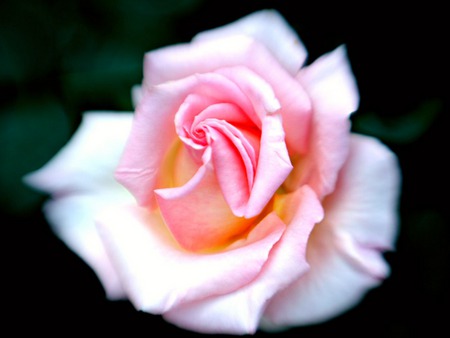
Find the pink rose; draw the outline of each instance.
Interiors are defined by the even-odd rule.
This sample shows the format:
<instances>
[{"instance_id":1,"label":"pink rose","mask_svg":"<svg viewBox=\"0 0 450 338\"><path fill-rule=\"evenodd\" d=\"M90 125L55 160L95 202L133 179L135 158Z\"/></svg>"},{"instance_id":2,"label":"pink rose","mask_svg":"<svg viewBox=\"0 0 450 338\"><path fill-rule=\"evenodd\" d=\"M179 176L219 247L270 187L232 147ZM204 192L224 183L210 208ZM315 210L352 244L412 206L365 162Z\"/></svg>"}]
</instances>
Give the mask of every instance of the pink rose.
<instances>
[{"instance_id":1,"label":"pink rose","mask_svg":"<svg viewBox=\"0 0 450 338\"><path fill-rule=\"evenodd\" d=\"M294 31L276 11L259 11L228 25L199 34L190 43L171 46L150 52L145 56L143 84L133 92L137 107L135 113L88 112L71 141L45 167L25 178L31 186L52 194L53 198L45 206L46 215L55 232L96 271L110 299L127 298L140 310L163 315L166 320L178 326L198 332L240 334L253 333L259 328L271 330L323 321L348 309L359 301L368 289L378 285L390 272L381 252L393 248L397 227L396 207L400 176L396 157L374 138L350 133L349 115L357 109L359 96L344 47L340 47L305 67L306 50Z\"/></svg>"}]
</instances>

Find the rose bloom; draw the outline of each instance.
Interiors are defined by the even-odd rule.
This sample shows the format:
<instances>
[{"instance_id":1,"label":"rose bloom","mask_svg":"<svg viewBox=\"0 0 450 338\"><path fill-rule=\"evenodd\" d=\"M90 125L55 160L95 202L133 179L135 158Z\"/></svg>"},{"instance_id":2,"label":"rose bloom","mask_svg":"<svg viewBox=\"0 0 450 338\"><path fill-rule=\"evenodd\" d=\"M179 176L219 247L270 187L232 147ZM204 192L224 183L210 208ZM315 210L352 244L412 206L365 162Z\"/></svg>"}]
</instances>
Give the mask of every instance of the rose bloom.
<instances>
[{"instance_id":1,"label":"rose bloom","mask_svg":"<svg viewBox=\"0 0 450 338\"><path fill-rule=\"evenodd\" d=\"M237 334L254 333L257 329L276 330L325 321L357 304L369 289L378 285L390 273L382 251L393 249L397 228L397 203L400 177L396 156L374 138L350 133L349 115L358 108L359 95L344 45L305 66L307 52L296 34L280 14L270 9L254 13L228 25L198 34L191 42L158 49L145 54L143 83L133 91L135 113L87 112L72 139L47 165L26 177L28 185L53 195L43 209L56 234L96 272L110 299L129 299L137 309L161 316L177 326L198 332Z\"/></svg>"}]
</instances>

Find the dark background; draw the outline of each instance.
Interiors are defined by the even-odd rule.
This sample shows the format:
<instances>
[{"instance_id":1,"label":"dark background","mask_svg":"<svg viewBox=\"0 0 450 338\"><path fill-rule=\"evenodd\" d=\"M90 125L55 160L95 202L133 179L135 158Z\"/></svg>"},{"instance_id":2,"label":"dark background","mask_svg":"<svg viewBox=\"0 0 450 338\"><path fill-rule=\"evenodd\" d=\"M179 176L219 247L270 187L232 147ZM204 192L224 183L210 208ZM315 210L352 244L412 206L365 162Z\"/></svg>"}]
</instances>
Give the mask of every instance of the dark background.
<instances>
[{"instance_id":1,"label":"dark background","mask_svg":"<svg viewBox=\"0 0 450 338\"><path fill-rule=\"evenodd\" d=\"M448 306L449 267L448 190L448 156L447 107L444 90L444 46L449 42L443 26L449 26L443 9L429 2L399 7L368 2L345 7L342 2L334 6L310 1L245 1L157 0L36 1L2 0L0 7L0 202L3 251L2 278L2 320L16 332L63 336L75 332L136 335L162 335L175 334L192 337L199 335L173 327L157 316L136 312L128 302L110 302L105 299L103 290L94 273L53 235L40 210L45 197L26 189L21 182L22 176L46 163L75 131L84 110L131 110L130 87L141 81L143 52L165 45L188 41L195 33L230 22L258 9L273 8L279 10L296 30L309 50L311 60L345 42L360 89L361 99L360 110L352 117L354 131L379 137L398 155L404 177L400 204L401 228L395 252L386 255L393 272L382 286L369 292L361 304L344 314L324 324L292 329L278 336L324 337L345 335L349 337L408 337L435 336L445 331ZM256 336L267 336L259 331Z\"/></svg>"}]
</instances>

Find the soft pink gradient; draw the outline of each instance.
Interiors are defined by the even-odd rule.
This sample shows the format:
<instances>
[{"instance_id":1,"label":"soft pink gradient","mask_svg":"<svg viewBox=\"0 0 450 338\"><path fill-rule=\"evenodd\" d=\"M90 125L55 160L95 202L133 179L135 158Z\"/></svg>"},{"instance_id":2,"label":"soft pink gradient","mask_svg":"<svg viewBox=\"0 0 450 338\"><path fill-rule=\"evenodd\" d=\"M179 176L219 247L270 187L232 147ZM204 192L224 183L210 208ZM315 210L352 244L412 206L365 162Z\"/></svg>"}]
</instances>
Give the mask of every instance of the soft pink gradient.
<instances>
[{"instance_id":1,"label":"soft pink gradient","mask_svg":"<svg viewBox=\"0 0 450 338\"><path fill-rule=\"evenodd\" d=\"M261 316L267 303L272 296L300 278L310 268L305 256L309 235L315 224L321 220L323 215L322 207L312 190L305 186L288 197L295 205L287 220L289 224L281 238L271 252L262 271L252 282L233 292L216 297L212 297L185 304L164 314L166 319L180 326L188 329L206 333L252 334L257 330ZM276 222L283 222L274 214L268 214Z\"/></svg>"},{"instance_id":2,"label":"soft pink gradient","mask_svg":"<svg viewBox=\"0 0 450 338\"><path fill-rule=\"evenodd\" d=\"M100 233L119 272L125 281L124 286L133 304L139 309L153 313L164 313L183 304L236 291L255 279L261 272L275 243L277 243L285 230L285 225L275 216L269 215L259 223L237 247L208 254L199 254L183 251L169 233L160 215L135 206L123 208L105 209L99 218Z\"/></svg>"},{"instance_id":3,"label":"soft pink gradient","mask_svg":"<svg viewBox=\"0 0 450 338\"><path fill-rule=\"evenodd\" d=\"M128 298L137 309L155 314L180 327L204 333L233 334L253 334L258 328L271 331L323 321L342 313L360 301L368 290L380 284L389 274L389 268L381 253L394 248L397 229L397 204L400 174L395 156L376 139L350 133L349 116L358 109L359 95L344 45L305 66L306 49L295 32L278 12L267 10L254 13L228 25L198 34L192 42L162 48L145 54L143 84L133 88L134 114L86 113L80 127L68 144L45 167L25 177L29 185L52 195L44 210L56 234L95 270L110 299Z\"/></svg>"},{"instance_id":4,"label":"soft pink gradient","mask_svg":"<svg viewBox=\"0 0 450 338\"><path fill-rule=\"evenodd\" d=\"M349 156L339 176L336 189L323 203L325 210L325 219L316 226L309 241L307 259L311 267L303 277L272 298L264 315L264 327L268 329L279 329L280 327L318 323L337 315L357 304L368 290L380 284L389 274L389 268L382 255L384 251L393 249L397 233L397 209L398 189L400 182L400 174L396 156L376 139L355 134L351 138Z\"/></svg>"}]
</instances>

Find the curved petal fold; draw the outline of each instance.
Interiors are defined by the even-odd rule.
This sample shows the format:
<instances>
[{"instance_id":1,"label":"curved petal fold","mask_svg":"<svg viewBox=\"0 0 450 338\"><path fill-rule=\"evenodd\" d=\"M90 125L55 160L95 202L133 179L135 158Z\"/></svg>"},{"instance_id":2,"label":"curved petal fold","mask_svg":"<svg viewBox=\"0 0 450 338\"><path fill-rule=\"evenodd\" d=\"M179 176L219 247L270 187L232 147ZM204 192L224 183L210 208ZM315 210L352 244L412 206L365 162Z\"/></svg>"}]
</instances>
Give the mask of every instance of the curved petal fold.
<instances>
[{"instance_id":1,"label":"curved petal fold","mask_svg":"<svg viewBox=\"0 0 450 338\"><path fill-rule=\"evenodd\" d=\"M236 84L251 102L253 107L253 110L258 118L256 121L254 115L249 113L249 117L252 118L256 126L261 127L261 121L266 114L275 112L281 108L280 104L276 96L274 91L268 83L249 69L241 66L237 67L221 68L215 72L222 74Z\"/></svg>"},{"instance_id":2,"label":"curved petal fold","mask_svg":"<svg viewBox=\"0 0 450 338\"><path fill-rule=\"evenodd\" d=\"M211 148L212 160L216 176L222 192L227 203L236 216L241 217L244 215L250 193L253 185L256 163L256 157L252 148L239 130L219 121L212 121L208 124L211 137Z\"/></svg>"},{"instance_id":3,"label":"curved petal fold","mask_svg":"<svg viewBox=\"0 0 450 338\"><path fill-rule=\"evenodd\" d=\"M388 276L389 268L382 255L383 250L392 249L398 226L396 201L399 192L400 176L397 162L394 155L378 141L369 137L352 135L349 158L342 170L334 193L325 200L325 219L313 230L308 247L307 258L311 268L302 278L275 296L271 301L266 311L263 325L267 330L285 326L304 325L316 323L326 320L350 308L360 301L369 289L379 285L382 280Z\"/></svg>"},{"instance_id":4,"label":"curved petal fold","mask_svg":"<svg viewBox=\"0 0 450 338\"><path fill-rule=\"evenodd\" d=\"M340 115L344 118L348 118L351 114L357 110L359 103L359 94L356 81L352 71L345 46L341 46L328 53L321 56L310 65L301 69L297 75L297 79L304 85L308 93L312 99L314 110L320 114Z\"/></svg>"},{"instance_id":5,"label":"curved petal fold","mask_svg":"<svg viewBox=\"0 0 450 338\"><path fill-rule=\"evenodd\" d=\"M274 244L279 240L285 230L285 225L281 222L275 222L271 219L262 220L248 235L246 239L236 247L214 253L202 254L187 252L181 248L173 238L159 215L147 209L136 207L106 209L99 218L98 226L101 236L117 270L121 272L120 276L128 296L138 309L156 314L166 312L187 302L208 298L237 290L249 283L260 273Z\"/></svg>"},{"instance_id":6,"label":"curved petal fold","mask_svg":"<svg viewBox=\"0 0 450 338\"><path fill-rule=\"evenodd\" d=\"M281 117L279 114L269 114L264 117L262 125L262 131L260 151L258 165L255 178L255 182L251 191L250 197L246 206L245 217L250 218L259 214L274 195L276 191L282 184L293 168L287 151Z\"/></svg>"},{"instance_id":7,"label":"curved petal fold","mask_svg":"<svg viewBox=\"0 0 450 338\"><path fill-rule=\"evenodd\" d=\"M169 85L155 86L151 88L143 87L144 92L135 113L130 136L119 164L115 171L115 178L130 191L141 205L154 205L154 198L153 193L158 177L159 168L176 137L174 122L175 113L196 82L194 78L189 78Z\"/></svg>"},{"instance_id":8,"label":"curved petal fold","mask_svg":"<svg viewBox=\"0 0 450 338\"><path fill-rule=\"evenodd\" d=\"M347 158L349 145L350 125L349 116L357 109L359 98L356 82L352 73L344 47L340 47L335 50L319 58L309 66L302 69L296 77L310 95L314 111L310 134L311 140L307 154L303 157L299 157L294 164L295 170L286 183L287 190L294 190L302 184L309 184L321 198L333 191L339 170Z\"/></svg>"},{"instance_id":9,"label":"curved petal fold","mask_svg":"<svg viewBox=\"0 0 450 338\"><path fill-rule=\"evenodd\" d=\"M227 245L237 236L242 234L246 231L252 220L245 219L234 215L223 195L215 173L210 162L206 162L186 184L180 187L161 189L155 191L160 211L170 230L181 246L190 251L204 251Z\"/></svg>"},{"instance_id":10,"label":"curved petal fold","mask_svg":"<svg viewBox=\"0 0 450 338\"><path fill-rule=\"evenodd\" d=\"M297 279L307 271L309 266L305 257L307 241L310 233L315 224L321 220L323 215L323 210L313 191L306 186L295 192L292 198L298 206L291 216L289 225L270 253L269 259L256 279L244 287L240 288L234 292L215 297L206 298L200 301L187 303L175 308L163 315L165 319L181 327L203 333L252 334L257 330L261 316L268 300L276 293ZM274 212L267 216L274 222L284 223Z\"/></svg>"}]
</instances>

